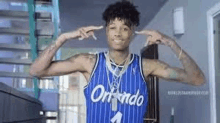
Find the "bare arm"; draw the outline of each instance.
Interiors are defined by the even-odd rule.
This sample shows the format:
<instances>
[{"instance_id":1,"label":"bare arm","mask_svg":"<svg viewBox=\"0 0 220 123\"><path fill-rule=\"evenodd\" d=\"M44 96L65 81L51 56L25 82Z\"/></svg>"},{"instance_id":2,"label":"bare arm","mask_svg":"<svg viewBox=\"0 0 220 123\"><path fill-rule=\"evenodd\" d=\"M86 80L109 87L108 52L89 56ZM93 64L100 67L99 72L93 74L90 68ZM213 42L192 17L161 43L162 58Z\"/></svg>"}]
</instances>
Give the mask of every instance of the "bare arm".
<instances>
[{"instance_id":1,"label":"bare arm","mask_svg":"<svg viewBox=\"0 0 220 123\"><path fill-rule=\"evenodd\" d=\"M185 69L174 67L172 67L166 63L162 61L153 59L143 59L143 69L145 77L148 77L148 75L153 75L166 80L180 82L187 84L194 85L196 86L204 84L205 80L203 73L201 72L199 68L198 68L197 72L202 75L195 75L187 73Z\"/></svg>"},{"instance_id":2,"label":"bare arm","mask_svg":"<svg viewBox=\"0 0 220 123\"><path fill-rule=\"evenodd\" d=\"M79 71L80 72L86 71L88 69L84 69L84 63L88 61L88 57L86 56L90 56L89 54L85 55L86 54L78 55L74 56L66 60L62 61L52 61L53 57L58 49L60 48L67 39L74 38L82 37L83 38L88 38L88 37L93 35L95 33L92 31L99 29L100 29L100 27L90 26L91 27L80 28L79 30L72 32L69 33L65 33L58 37L56 41L45 49L42 54L38 57L32 65L31 65L29 73L33 76L41 77L46 76L60 75L67 74L73 72Z\"/></svg>"},{"instance_id":3,"label":"bare arm","mask_svg":"<svg viewBox=\"0 0 220 123\"><path fill-rule=\"evenodd\" d=\"M58 39L45 49L36 60L32 64L30 68L30 72L29 70L30 75L35 76L41 77L39 76L43 75L43 71L45 71L51 64L53 58L56 52L62 45L65 41L64 35L62 35L58 37Z\"/></svg>"},{"instance_id":4,"label":"bare arm","mask_svg":"<svg viewBox=\"0 0 220 123\"><path fill-rule=\"evenodd\" d=\"M162 44L170 47L179 59L182 64L184 68L182 69L183 68L172 67L165 63L161 61L157 60L143 59L143 63L145 75L147 75L149 74L157 76L164 79L176 81L185 83L187 84L196 85L196 86L204 84L206 80L204 74L192 58L191 58L183 49L181 53L181 49L175 41L169 37L157 31L152 31L146 30L142 32L140 32L151 36L149 40L150 44Z\"/></svg>"},{"instance_id":5,"label":"bare arm","mask_svg":"<svg viewBox=\"0 0 220 123\"><path fill-rule=\"evenodd\" d=\"M86 53L84 54L78 54L71 57L65 60L61 61L52 61L48 67L49 68L47 68L43 70L39 73L38 72L36 76L41 77L50 76L63 75L72 73L77 71L82 73L86 72L89 73L91 72L95 62L95 55Z\"/></svg>"},{"instance_id":6,"label":"bare arm","mask_svg":"<svg viewBox=\"0 0 220 123\"><path fill-rule=\"evenodd\" d=\"M55 42L51 42L53 43L45 49L35 61L31 66L29 71L32 76L42 77L45 76L56 75L59 73L53 72L54 69L61 68L61 67L67 70L66 72L70 72L70 70L65 68L66 65L70 65L71 63L71 59L75 58L70 58L64 61L52 61L53 58L56 52L63 44L66 40L66 38L64 34L60 36L59 36ZM76 37L75 35L74 37ZM61 70L62 72L62 69ZM49 73L50 72L52 73Z\"/></svg>"}]
</instances>

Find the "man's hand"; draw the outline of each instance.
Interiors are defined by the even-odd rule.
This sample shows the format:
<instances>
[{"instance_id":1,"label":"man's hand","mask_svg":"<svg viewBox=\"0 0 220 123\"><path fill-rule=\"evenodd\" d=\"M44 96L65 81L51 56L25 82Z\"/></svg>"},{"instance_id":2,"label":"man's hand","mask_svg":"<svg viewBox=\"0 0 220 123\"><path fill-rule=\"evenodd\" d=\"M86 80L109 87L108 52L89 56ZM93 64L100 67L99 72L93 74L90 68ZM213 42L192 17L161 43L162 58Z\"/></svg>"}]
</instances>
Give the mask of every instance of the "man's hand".
<instances>
[{"instance_id":1,"label":"man's hand","mask_svg":"<svg viewBox=\"0 0 220 123\"><path fill-rule=\"evenodd\" d=\"M174 40L169 37L166 35L165 35L158 31L154 30L143 30L141 31L135 31L136 34L140 34L148 36L147 37L147 38L145 46L155 44L160 44L168 46L172 46L174 42Z\"/></svg>"},{"instance_id":2,"label":"man's hand","mask_svg":"<svg viewBox=\"0 0 220 123\"><path fill-rule=\"evenodd\" d=\"M83 67L79 67L81 66L81 61L86 61L85 59L83 60L82 60L80 56L77 63L74 62L73 64L72 61L77 61L75 57L72 57L72 59L70 59L60 62L62 61L52 61L53 59L53 57L58 49L64 44L67 39L76 38L83 38L81 39L88 38L94 35L94 31L97 30L101 29L104 27L102 26L91 26L87 27L84 27L80 28L77 30L72 32L64 33L57 38L55 42L46 48L34 62L31 66L29 71L30 75L35 76L41 77L44 76L57 75L61 75L71 72L78 71L82 71L84 70ZM74 65L74 67L71 67L69 68L70 65ZM66 65L66 67L63 66Z\"/></svg>"},{"instance_id":3,"label":"man's hand","mask_svg":"<svg viewBox=\"0 0 220 123\"><path fill-rule=\"evenodd\" d=\"M103 26L89 26L87 27L82 27L80 28L75 31L63 34L66 40L69 39L74 38L78 38L80 40L86 39L90 37L91 35L96 41L96 38L94 34L95 29L96 30L99 30L103 28Z\"/></svg>"},{"instance_id":4,"label":"man's hand","mask_svg":"<svg viewBox=\"0 0 220 123\"><path fill-rule=\"evenodd\" d=\"M204 84L206 80L204 74L192 58L183 50L182 49L174 40L167 36L163 34L158 31L152 30L145 30L138 32L137 31L134 33L138 34L142 34L148 36L147 39L147 43L148 45L157 44L162 44L171 47L171 48L179 59L182 64L184 68L185 69L172 67L165 63L161 61L155 60L143 60L143 65L146 77L150 73L151 74L165 79L178 81L187 83L193 85L200 85ZM149 65L151 67L153 67L149 73ZM150 65L148 64L151 63Z\"/></svg>"}]
</instances>

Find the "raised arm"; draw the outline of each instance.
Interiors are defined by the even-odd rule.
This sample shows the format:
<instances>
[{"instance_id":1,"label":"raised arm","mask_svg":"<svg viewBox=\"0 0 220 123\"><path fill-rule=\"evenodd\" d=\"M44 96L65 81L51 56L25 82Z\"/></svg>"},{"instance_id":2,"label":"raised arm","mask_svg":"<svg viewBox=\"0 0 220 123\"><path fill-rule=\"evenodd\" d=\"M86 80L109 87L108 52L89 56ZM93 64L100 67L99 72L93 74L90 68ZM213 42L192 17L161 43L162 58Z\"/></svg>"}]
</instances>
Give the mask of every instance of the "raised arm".
<instances>
[{"instance_id":1,"label":"raised arm","mask_svg":"<svg viewBox=\"0 0 220 123\"><path fill-rule=\"evenodd\" d=\"M182 49L178 45L174 40L158 31L143 30L145 31L139 32L139 33L143 34L150 35L149 39L148 40L150 45L153 44L162 44L170 47L179 59L183 66L183 70L182 68L172 67L164 62L157 60L143 59L143 64L144 74L147 75L154 75L164 79L176 81L181 82L188 84L197 86L205 83L205 77L202 71L201 70L192 58Z\"/></svg>"},{"instance_id":2,"label":"raised arm","mask_svg":"<svg viewBox=\"0 0 220 123\"><path fill-rule=\"evenodd\" d=\"M166 80L178 82L183 82L181 83L188 84L198 86L204 84L205 82L205 78L203 74L199 68L196 69L190 72L186 72L185 67L184 69L175 67L173 67L162 61L153 59L143 59L142 64L143 62L143 68L144 74L147 79L148 75L153 75Z\"/></svg>"},{"instance_id":3,"label":"raised arm","mask_svg":"<svg viewBox=\"0 0 220 123\"><path fill-rule=\"evenodd\" d=\"M83 27L75 31L67 33L65 33L59 36L55 42L46 48L43 52L35 61L31 66L29 71L30 75L38 77L50 76L67 74L73 72L79 71L80 72L84 72L88 70L84 68L88 68L88 64L84 64L90 61L90 58L94 58L94 55L86 54L82 54L74 56L66 60L62 61L52 61L53 58L57 50L64 44L67 39L76 38L80 38L82 39L87 38L94 35L94 30L97 30L103 28L100 26L101 27L94 26L90 26L88 27Z\"/></svg>"}]
</instances>

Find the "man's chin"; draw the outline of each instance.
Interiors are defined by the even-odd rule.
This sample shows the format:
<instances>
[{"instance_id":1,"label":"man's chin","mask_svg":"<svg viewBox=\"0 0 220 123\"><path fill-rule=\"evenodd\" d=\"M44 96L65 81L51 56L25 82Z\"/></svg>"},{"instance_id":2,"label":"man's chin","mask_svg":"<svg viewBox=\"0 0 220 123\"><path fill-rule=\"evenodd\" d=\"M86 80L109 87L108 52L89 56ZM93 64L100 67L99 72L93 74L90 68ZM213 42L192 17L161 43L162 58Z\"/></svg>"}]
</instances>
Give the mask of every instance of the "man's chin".
<instances>
[{"instance_id":1,"label":"man's chin","mask_svg":"<svg viewBox=\"0 0 220 123\"><path fill-rule=\"evenodd\" d=\"M124 51L128 49L125 47L112 47L111 49L115 50L116 51Z\"/></svg>"}]
</instances>

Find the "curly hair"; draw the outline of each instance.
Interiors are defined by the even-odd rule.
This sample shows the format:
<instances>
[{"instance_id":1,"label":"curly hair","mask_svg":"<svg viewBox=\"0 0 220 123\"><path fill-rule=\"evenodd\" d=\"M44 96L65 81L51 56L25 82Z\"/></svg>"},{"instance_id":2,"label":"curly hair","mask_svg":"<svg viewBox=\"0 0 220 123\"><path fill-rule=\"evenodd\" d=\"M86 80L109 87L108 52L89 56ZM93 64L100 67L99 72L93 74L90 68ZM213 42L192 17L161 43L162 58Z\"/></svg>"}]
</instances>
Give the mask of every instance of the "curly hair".
<instances>
[{"instance_id":1,"label":"curly hair","mask_svg":"<svg viewBox=\"0 0 220 123\"><path fill-rule=\"evenodd\" d=\"M127 1L123 1L121 2L117 2L113 4L110 4L103 13L102 16L103 20L106 22L106 26L108 25L110 21L112 21L117 18L121 20L124 20L127 25L132 26L138 26L139 24L139 17L140 13L137 11L136 6L135 6L131 3Z\"/></svg>"}]
</instances>

